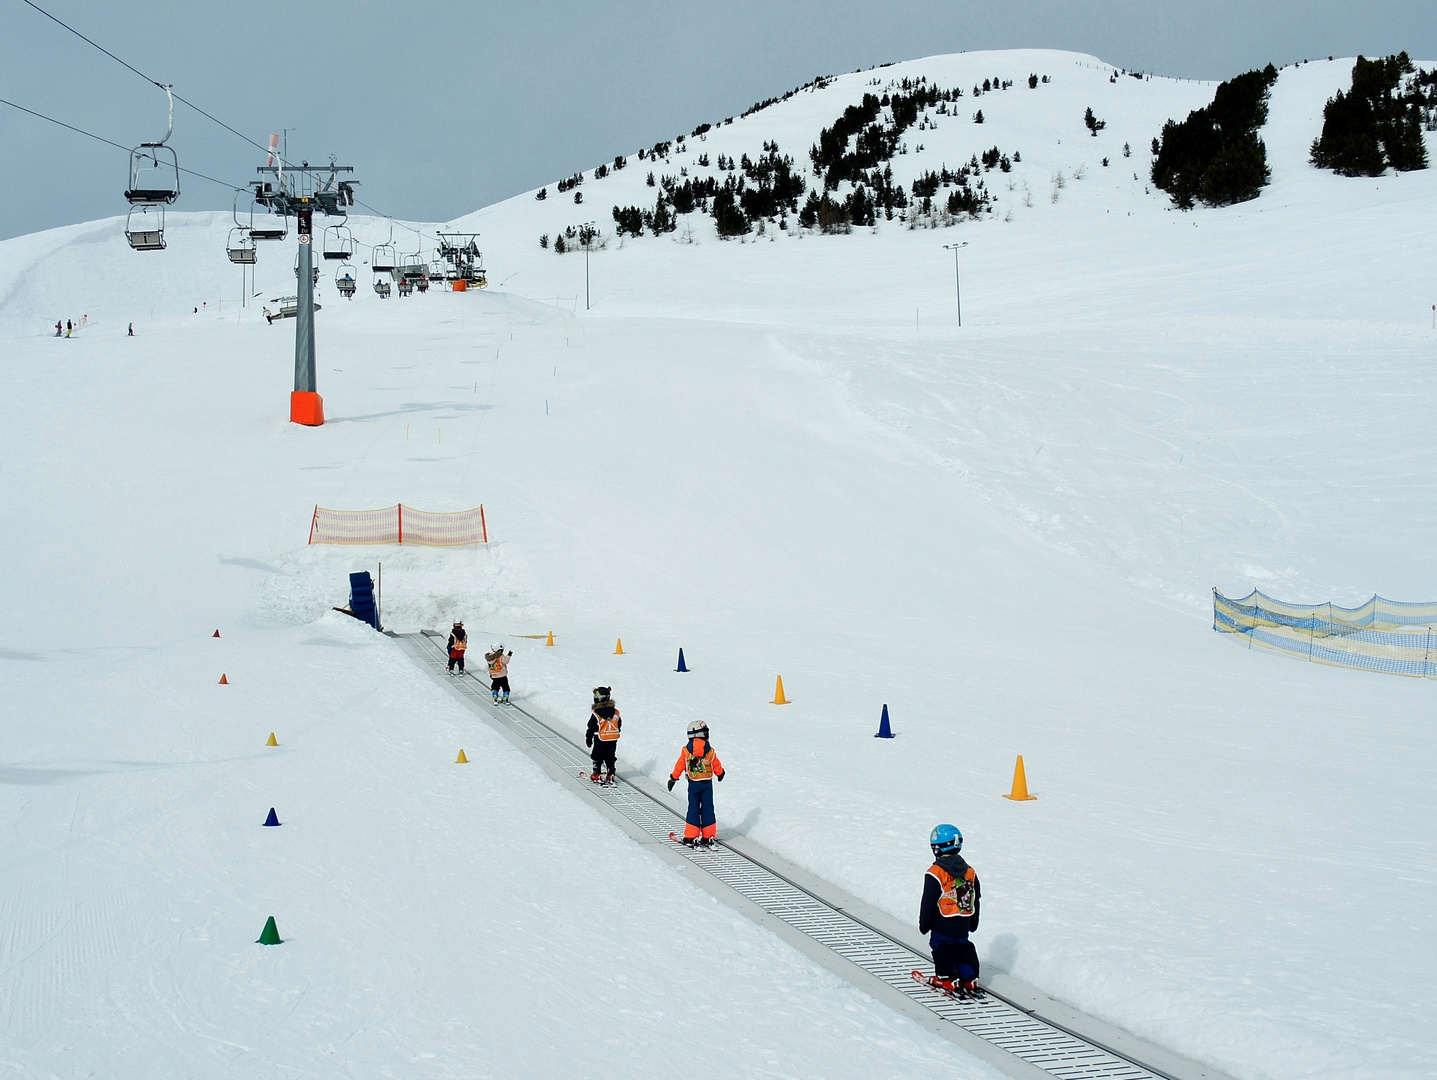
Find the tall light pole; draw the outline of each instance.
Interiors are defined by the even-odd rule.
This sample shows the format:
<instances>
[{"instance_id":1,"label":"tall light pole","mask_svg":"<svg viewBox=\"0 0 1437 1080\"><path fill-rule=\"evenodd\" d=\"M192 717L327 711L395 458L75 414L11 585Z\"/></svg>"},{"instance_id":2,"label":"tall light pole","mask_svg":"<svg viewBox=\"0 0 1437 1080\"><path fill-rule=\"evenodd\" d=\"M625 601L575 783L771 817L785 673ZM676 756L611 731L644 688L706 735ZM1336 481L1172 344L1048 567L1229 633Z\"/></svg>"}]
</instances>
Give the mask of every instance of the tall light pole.
<instances>
[{"instance_id":1,"label":"tall light pole","mask_svg":"<svg viewBox=\"0 0 1437 1080\"><path fill-rule=\"evenodd\" d=\"M966 241L956 244L943 245L944 249L953 251L955 258L955 296L957 304L957 325L961 329L961 279L959 269L959 250L969 245Z\"/></svg>"},{"instance_id":2,"label":"tall light pole","mask_svg":"<svg viewBox=\"0 0 1437 1080\"><path fill-rule=\"evenodd\" d=\"M597 224L591 221L580 226L579 238L585 253L586 301L586 312L590 307L589 272L589 255L590 247L598 232Z\"/></svg>"}]
</instances>

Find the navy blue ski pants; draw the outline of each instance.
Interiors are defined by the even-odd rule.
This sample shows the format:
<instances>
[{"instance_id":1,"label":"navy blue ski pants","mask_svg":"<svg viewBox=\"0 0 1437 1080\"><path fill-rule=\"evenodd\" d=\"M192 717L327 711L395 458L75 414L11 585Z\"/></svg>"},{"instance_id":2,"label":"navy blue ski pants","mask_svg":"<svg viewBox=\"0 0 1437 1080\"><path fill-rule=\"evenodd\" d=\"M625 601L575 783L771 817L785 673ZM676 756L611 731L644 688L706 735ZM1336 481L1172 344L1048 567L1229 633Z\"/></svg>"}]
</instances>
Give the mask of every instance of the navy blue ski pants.
<instances>
[{"instance_id":1,"label":"navy blue ski pants","mask_svg":"<svg viewBox=\"0 0 1437 1080\"><path fill-rule=\"evenodd\" d=\"M713 796L713 781L708 780L690 781L688 787L688 809L686 817L686 824L702 829L716 824Z\"/></svg>"},{"instance_id":2,"label":"navy blue ski pants","mask_svg":"<svg viewBox=\"0 0 1437 1080\"><path fill-rule=\"evenodd\" d=\"M958 941L943 941L931 940L930 944L936 976L942 978L954 978L962 980L976 980L979 976L979 960L974 946L968 939Z\"/></svg>"}]
</instances>

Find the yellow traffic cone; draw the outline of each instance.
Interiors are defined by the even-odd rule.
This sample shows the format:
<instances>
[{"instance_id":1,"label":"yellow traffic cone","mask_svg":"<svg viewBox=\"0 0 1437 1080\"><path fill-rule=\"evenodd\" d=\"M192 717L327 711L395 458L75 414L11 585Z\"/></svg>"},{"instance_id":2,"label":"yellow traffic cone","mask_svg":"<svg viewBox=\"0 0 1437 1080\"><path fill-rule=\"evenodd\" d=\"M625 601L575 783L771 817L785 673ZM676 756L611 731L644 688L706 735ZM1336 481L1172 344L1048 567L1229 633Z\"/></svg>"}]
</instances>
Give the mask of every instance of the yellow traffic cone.
<instances>
[{"instance_id":1,"label":"yellow traffic cone","mask_svg":"<svg viewBox=\"0 0 1437 1080\"><path fill-rule=\"evenodd\" d=\"M616 640L616 647L614 651L614 655L620 655L624 654L624 650L621 637Z\"/></svg>"},{"instance_id":2,"label":"yellow traffic cone","mask_svg":"<svg viewBox=\"0 0 1437 1080\"><path fill-rule=\"evenodd\" d=\"M546 646L550 647L554 647L554 636L552 631L550 631L547 637Z\"/></svg>"},{"instance_id":3,"label":"yellow traffic cone","mask_svg":"<svg viewBox=\"0 0 1437 1080\"><path fill-rule=\"evenodd\" d=\"M785 697L783 685L781 676L778 676L776 682L775 698L770 704L780 705L784 705L791 702Z\"/></svg>"},{"instance_id":4,"label":"yellow traffic cone","mask_svg":"<svg viewBox=\"0 0 1437 1080\"><path fill-rule=\"evenodd\" d=\"M463 749L461 748L456 759L456 763L463 764L469 761Z\"/></svg>"},{"instance_id":5,"label":"yellow traffic cone","mask_svg":"<svg viewBox=\"0 0 1437 1080\"><path fill-rule=\"evenodd\" d=\"M279 746L274 732L271 732L265 746Z\"/></svg>"},{"instance_id":6,"label":"yellow traffic cone","mask_svg":"<svg viewBox=\"0 0 1437 1080\"><path fill-rule=\"evenodd\" d=\"M1018 755L1016 761L1011 792L1002 797L1016 801L1032 801L1037 797L1029 795L1026 779L1023 757Z\"/></svg>"}]
</instances>

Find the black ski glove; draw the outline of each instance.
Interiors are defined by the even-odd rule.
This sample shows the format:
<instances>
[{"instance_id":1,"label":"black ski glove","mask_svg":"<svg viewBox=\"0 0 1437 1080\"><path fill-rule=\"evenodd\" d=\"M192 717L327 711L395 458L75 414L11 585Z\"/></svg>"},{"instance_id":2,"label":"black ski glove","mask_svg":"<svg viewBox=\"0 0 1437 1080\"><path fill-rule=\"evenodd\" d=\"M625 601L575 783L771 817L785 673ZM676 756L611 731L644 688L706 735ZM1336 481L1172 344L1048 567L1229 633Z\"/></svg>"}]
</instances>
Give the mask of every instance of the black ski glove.
<instances>
[{"instance_id":1,"label":"black ski glove","mask_svg":"<svg viewBox=\"0 0 1437 1080\"><path fill-rule=\"evenodd\" d=\"M720 782L722 782L726 774L727 773L719 773L716 778Z\"/></svg>"},{"instance_id":2,"label":"black ski glove","mask_svg":"<svg viewBox=\"0 0 1437 1080\"><path fill-rule=\"evenodd\" d=\"M677 782L676 778L670 778L667 782L667 788L669 792L672 792Z\"/></svg>"}]
</instances>

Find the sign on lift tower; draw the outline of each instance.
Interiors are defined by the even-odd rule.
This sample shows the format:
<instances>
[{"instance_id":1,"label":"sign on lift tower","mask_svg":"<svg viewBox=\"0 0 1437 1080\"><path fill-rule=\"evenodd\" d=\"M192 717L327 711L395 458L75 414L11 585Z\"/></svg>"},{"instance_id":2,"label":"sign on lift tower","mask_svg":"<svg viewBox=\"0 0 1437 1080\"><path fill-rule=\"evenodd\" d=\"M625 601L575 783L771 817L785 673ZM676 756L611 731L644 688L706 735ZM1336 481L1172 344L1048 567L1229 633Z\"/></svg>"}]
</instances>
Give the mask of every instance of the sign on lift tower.
<instances>
[{"instance_id":1,"label":"sign on lift tower","mask_svg":"<svg viewBox=\"0 0 1437 1080\"><path fill-rule=\"evenodd\" d=\"M253 182L254 200L282 218L295 217L299 236L294 387L291 397L291 422L318 427L324 423L322 399L317 391L314 324L313 216L316 211L330 218L347 218L347 208L353 206L356 181L340 178L340 174L352 174L353 167L336 165L332 160L328 165L311 168L306 161L289 168L277 151L277 138L272 135L270 163L256 168L262 179Z\"/></svg>"}]
</instances>

